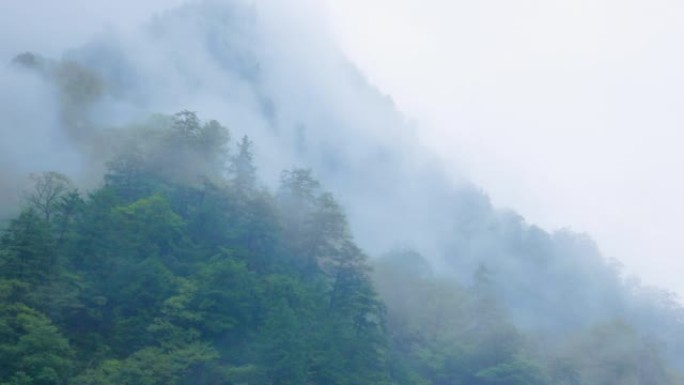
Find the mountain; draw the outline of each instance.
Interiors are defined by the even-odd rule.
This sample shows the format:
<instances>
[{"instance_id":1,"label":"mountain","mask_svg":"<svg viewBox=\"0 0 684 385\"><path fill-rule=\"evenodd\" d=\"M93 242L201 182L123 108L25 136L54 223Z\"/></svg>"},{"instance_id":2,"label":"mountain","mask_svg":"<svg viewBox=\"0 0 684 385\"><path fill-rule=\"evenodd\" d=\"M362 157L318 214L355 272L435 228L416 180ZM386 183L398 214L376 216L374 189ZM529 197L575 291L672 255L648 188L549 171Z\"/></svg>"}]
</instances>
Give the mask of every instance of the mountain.
<instances>
[{"instance_id":1,"label":"mountain","mask_svg":"<svg viewBox=\"0 0 684 385\"><path fill-rule=\"evenodd\" d=\"M50 168L67 175L91 194L78 194L79 219L54 218L26 209L8 224L3 244L3 266L15 266L15 273L5 273L4 303L8 306L5 346L40 334L77 358L56 371L64 382L79 367L78 381L135 381L132 373L154 359L181 373L173 381L188 383L193 365L200 364L215 377L203 381L263 383L518 383L675 383L676 368L683 364L681 307L670 293L626 280L615 262L604 259L589 237L565 231L551 233L528 223L513 211L494 208L485 194L464 178L454 180L419 142L415 127L339 51L324 27L304 23L283 6L234 1L200 1L166 12L132 35L106 33L54 60L32 53L20 54L3 74L3 121L18 127L0 158L4 212L17 213L16 192L21 175ZM339 335L327 329L338 327L320 305L332 301L337 276L329 271L331 253L340 253L336 264L351 263L357 280L349 287L365 321L374 321L370 337ZM236 181L236 142L250 148L259 182L243 197ZM287 205L287 183L300 183L309 202ZM340 366L324 370L314 356L322 350L337 356L328 363ZM337 218L331 229L308 227L314 219ZM93 346L88 346L77 325L86 318ZM212 319L217 310L255 312L250 315L225 315L226 319ZM67 261L41 261L19 268L18 260L49 257ZM57 314L50 314L51 292L70 298L58 298ZM214 194L215 206L205 207L193 201ZM174 332L191 335L172 339L172 350L162 336ZM19 245L41 248L19 258ZM374 299L371 277L386 309ZM339 205L319 188L318 181L340 201ZM266 250L250 251L251 237ZM46 263L65 271L39 271ZM27 287L39 292L32 298L19 289ZM38 174L34 180L43 184L48 176L60 174ZM21 381L16 372L1 381ZM247 135L251 141L223 141ZM243 286L251 287L256 293L242 294ZM92 355L94 362L84 366L81 361ZM264 361L273 351L284 355ZM233 151L221 157L228 142ZM203 124L198 117L217 119ZM248 355L238 359L241 346Z\"/></svg>"}]
</instances>

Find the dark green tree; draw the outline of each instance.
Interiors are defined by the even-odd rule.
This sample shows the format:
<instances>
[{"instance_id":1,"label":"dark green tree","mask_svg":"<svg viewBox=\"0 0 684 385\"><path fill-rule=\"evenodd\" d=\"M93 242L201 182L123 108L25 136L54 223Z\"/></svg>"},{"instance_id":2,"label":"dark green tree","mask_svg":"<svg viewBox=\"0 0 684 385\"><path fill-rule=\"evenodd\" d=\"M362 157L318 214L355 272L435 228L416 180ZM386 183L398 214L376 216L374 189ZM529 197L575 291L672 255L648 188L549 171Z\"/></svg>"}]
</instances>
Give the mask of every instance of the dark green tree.
<instances>
[{"instance_id":1,"label":"dark green tree","mask_svg":"<svg viewBox=\"0 0 684 385\"><path fill-rule=\"evenodd\" d=\"M33 209L26 209L17 218L12 220L0 239L0 267L0 277L19 280L32 285L37 285L52 278L56 267L57 257L55 249L55 240L48 222Z\"/></svg>"},{"instance_id":2,"label":"dark green tree","mask_svg":"<svg viewBox=\"0 0 684 385\"><path fill-rule=\"evenodd\" d=\"M0 306L0 364L0 384L55 385L67 384L72 375L75 364L73 360L74 354L68 342L46 316L22 304L10 305L3 303Z\"/></svg>"}]
</instances>

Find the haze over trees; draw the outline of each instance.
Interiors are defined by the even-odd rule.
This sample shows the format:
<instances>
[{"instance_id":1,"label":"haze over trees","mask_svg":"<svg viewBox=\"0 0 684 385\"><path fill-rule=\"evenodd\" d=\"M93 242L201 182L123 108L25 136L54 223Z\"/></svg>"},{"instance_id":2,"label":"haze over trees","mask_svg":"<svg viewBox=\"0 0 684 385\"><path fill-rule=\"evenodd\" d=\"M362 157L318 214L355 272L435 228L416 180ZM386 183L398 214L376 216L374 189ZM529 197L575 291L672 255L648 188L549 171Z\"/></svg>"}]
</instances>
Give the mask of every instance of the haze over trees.
<instances>
[{"instance_id":1,"label":"haze over trees","mask_svg":"<svg viewBox=\"0 0 684 385\"><path fill-rule=\"evenodd\" d=\"M31 53L19 54L7 70L50 90L54 103L54 130L68 143L62 151L78 154L75 168L55 161L50 170L32 169L23 199L5 202L0 212L10 212L0 239L0 384L322 384L435 384L679 384L684 361L682 307L669 293L626 280L615 263L603 258L588 237L566 231L550 233L529 224L513 212L493 208L485 194L465 181L450 182L412 139L411 128L341 55L314 43L304 52L273 37L279 26L262 10L236 2L187 5L156 19L135 43L116 36L104 36L56 61ZM19 181L20 162L8 173L0 173L2 195ZM11 141L42 122L27 114ZM58 160L53 150L44 157Z\"/></svg>"}]
</instances>

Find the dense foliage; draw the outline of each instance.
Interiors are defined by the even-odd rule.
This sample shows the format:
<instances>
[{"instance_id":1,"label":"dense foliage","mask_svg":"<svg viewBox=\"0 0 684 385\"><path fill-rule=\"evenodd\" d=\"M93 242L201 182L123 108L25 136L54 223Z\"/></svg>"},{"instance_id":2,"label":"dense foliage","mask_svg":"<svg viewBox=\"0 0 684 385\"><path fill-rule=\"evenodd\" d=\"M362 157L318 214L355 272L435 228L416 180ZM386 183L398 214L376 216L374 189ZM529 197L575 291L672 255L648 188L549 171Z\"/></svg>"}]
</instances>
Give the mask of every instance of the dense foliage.
<instances>
[{"instance_id":1,"label":"dense foliage","mask_svg":"<svg viewBox=\"0 0 684 385\"><path fill-rule=\"evenodd\" d=\"M435 385L538 384L560 385L679 384L684 360L684 309L672 294L627 280L587 237L565 231L550 233L526 223L518 214L493 207L486 195L468 182L456 185L426 159L411 130L389 101L320 36L271 27L283 17L263 18L239 1L197 1L160 16L143 32L126 38L106 34L56 60L25 52L7 68L17 78L16 97L4 100L13 131L9 143L29 155L1 154L0 172L0 385L37 384L105 385L188 384L316 385L357 384ZM174 111L187 106L203 110L258 140L256 149L250 138L232 139L229 131L217 121L202 122L192 111L140 120L154 111ZM21 186L19 174L48 168L57 171L34 174L22 205L8 203ZM342 198L356 237L352 239L345 212L326 188ZM283 170L277 186L277 172L292 163L314 168ZM54 149L39 145L58 137ZM273 187L266 189L256 164ZM78 187L60 171L78 178Z\"/></svg>"},{"instance_id":2,"label":"dense foliage","mask_svg":"<svg viewBox=\"0 0 684 385\"><path fill-rule=\"evenodd\" d=\"M372 287L364 253L352 242L342 210L330 195L323 192L308 170L298 169L284 172L279 190L273 195L257 185L250 140L243 138L234 152L227 151L228 131L217 122L201 123L193 113L183 112L139 130L115 160L111 162L102 187L86 195L79 193L63 175L53 172L33 176L36 183L21 214L10 222L0 242L0 384L205 384L248 383L279 384L340 384L387 383L384 310Z\"/></svg>"},{"instance_id":3,"label":"dense foliage","mask_svg":"<svg viewBox=\"0 0 684 385\"><path fill-rule=\"evenodd\" d=\"M377 260L372 274L365 254L354 244L342 209L305 168L283 171L279 189L273 194L259 184L250 140L245 137L229 150L229 131L216 121L202 123L193 112L184 111L171 117L157 116L145 125L127 130L100 188L84 195L63 175L53 171L33 176L34 188L27 195L25 208L5 229L0 244L0 384L326 384L632 384L669 384L675 382L654 341L644 339L629 325L619 321L597 325L556 345L542 344L515 327L498 298L487 267L480 266L468 287L451 278L436 276L427 262L412 250L399 250ZM375 293L372 276L385 304Z\"/></svg>"}]
</instances>

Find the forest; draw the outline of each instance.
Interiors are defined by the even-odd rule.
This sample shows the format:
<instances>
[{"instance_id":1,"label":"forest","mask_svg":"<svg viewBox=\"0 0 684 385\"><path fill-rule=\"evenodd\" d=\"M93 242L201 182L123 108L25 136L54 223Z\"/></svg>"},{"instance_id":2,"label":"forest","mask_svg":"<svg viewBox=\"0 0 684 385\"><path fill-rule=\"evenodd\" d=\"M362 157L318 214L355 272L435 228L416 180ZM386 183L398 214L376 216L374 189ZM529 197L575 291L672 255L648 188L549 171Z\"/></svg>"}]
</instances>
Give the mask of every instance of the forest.
<instances>
[{"instance_id":1,"label":"forest","mask_svg":"<svg viewBox=\"0 0 684 385\"><path fill-rule=\"evenodd\" d=\"M656 342L640 336L633 326L619 320L596 325L549 351L515 326L498 299L486 266L479 267L469 287L433 274L425 258L412 250L396 250L371 261L354 242L343 209L307 169L283 170L277 191L269 191L261 185L253 159L253 142L247 137L231 143L229 131L217 121L201 122L193 112L184 111L171 116L157 116L147 125L131 129L118 155L108 165L101 188L82 194L65 175L55 172L36 173L20 214L9 222L0 242L0 307L0 355L2 384L582 384L670 384L675 380Z\"/></svg>"},{"instance_id":2,"label":"forest","mask_svg":"<svg viewBox=\"0 0 684 385\"><path fill-rule=\"evenodd\" d=\"M565 230L550 232L528 223L513 211L494 207L485 193L468 181L450 181L415 142L410 123L340 55L311 44L309 56L299 56L272 35L252 8L201 3L180 8L154 20L136 45L122 37L102 36L55 59L28 52L19 54L4 69L16 79L15 100L3 114L1 124L14 124L13 137L0 139L0 385L366 385L538 385L684 384L684 312L678 298L668 291L643 285L623 275L617 262L604 257L588 236ZM43 128L62 143L51 148L36 139ZM22 143L39 156L28 160L11 151Z\"/></svg>"}]
</instances>

